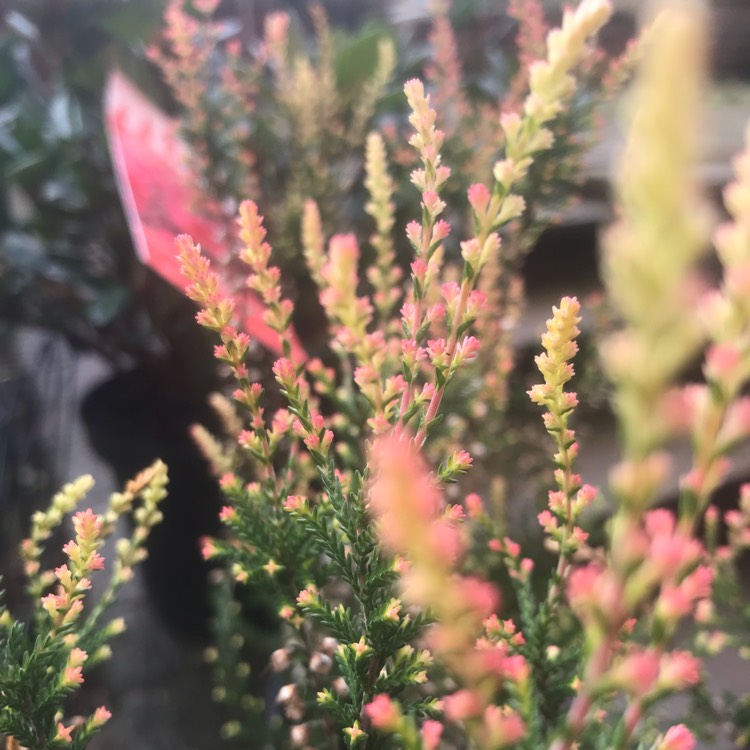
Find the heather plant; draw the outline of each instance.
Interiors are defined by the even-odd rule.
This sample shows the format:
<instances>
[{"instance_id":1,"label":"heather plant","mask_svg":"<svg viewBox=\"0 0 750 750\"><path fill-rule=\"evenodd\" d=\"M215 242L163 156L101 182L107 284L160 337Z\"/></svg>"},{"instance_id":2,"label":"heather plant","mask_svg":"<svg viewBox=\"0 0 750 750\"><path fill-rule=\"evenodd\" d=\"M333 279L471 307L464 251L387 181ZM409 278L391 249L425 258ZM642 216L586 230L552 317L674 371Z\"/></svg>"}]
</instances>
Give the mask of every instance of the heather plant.
<instances>
[{"instance_id":1,"label":"heather plant","mask_svg":"<svg viewBox=\"0 0 750 750\"><path fill-rule=\"evenodd\" d=\"M307 51L304 39L294 38L289 14L281 11L267 14L263 36L249 52L242 44L243 35L226 35L223 22L213 18L219 2L190 2L174 0L166 7L163 45L150 48L150 57L158 66L181 108L181 133L192 150L191 173L200 210L224 221L228 229L240 198L251 197L273 208L270 219L281 246L277 250L289 252L295 246L304 199L315 198L328 220L342 219L340 208L354 184L357 162L375 107L389 84L395 65L395 43L383 29L345 42L334 35L322 4L312 3L309 10L314 29L314 52Z\"/></svg>"},{"instance_id":2,"label":"heather plant","mask_svg":"<svg viewBox=\"0 0 750 750\"><path fill-rule=\"evenodd\" d=\"M21 552L32 607L27 618L17 620L0 601L0 732L8 749L45 750L64 747L83 748L112 714L102 705L87 716L70 716L67 709L69 700L79 689L88 671L111 656L110 640L126 628L122 618L105 620L106 612L121 586L133 576L133 567L146 557L146 544L151 528L161 520L160 502L166 495L167 472L164 464L158 461L127 484L123 491L112 494L107 511L98 516L91 509L75 512L72 518L75 537L63 546L66 562L53 569L46 569L46 547L56 530L85 499L94 484L91 476L83 476L65 486L55 495L49 508L33 515L30 536L22 543ZM131 514L134 522L130 536L118 539L108 581L91 602L92 574L103 570L105 561L99 550L113 533L118 519Z\"/></svg>"},{"instance_id":3,"label":"heather plant","mask_svg":"<svg viewBox=\"0 0 750 750\"><path fill-rule=\"evenodd\" d=\"M277 387L253 381L247 359L251 338L235 326L236 303L199 247L185 234L177 240L190 297L199 304L198 322L221 338L215 353L237 380L232 399L214 398L228 435L195 433L225 492L224 536L205 540L202 551L224 569L238 603L227 607L237 626L245 585L266 591L278 612L283 639L268 661L278 680L264 719L240 650L242 638L224 635L210 654L222 679L215 696L243 712L225 725L225 734L284 747L503 747L692 749L695 739L688 720L660 720L659 707L668 696L698 688L702 680L701 652L716 652L725 642L718 594L748 536L747 487L738 510L727 513L728 544L718 544L719 512L710 504L714 491L728 475L731 449L750 432L743 387L748 377L748 312L744 287L749 248L747 151L736 161L736 178L724 195L730 220L712 234L710 215L694 185L691 164L702 84L706 18L700 2L667 3L651 25L632 99L632 122L617 183L618 220L602 239L606 289L620 324L600 345L621 437L622 455L604 489L588 485L576 469L574 366L582 309L577 299L565 296L553 310L536 363L541 379L527 394L540 407L553 450L548 507L537 516L553 565L530 556L478 494L462 492L463 475L473 473L475 458L439 433L445 398L491 340L474 337L489 301L478 285L534 197L529 174L556 144L555 126L573 100L591 40L612 13L607 0L585 0L546 35L543 56L530 64L523 102L500 115L504 151L492 167L492 182L470 184L463 207L447 203L452 172L442 153L446 138L431 97L416 78L404 85L417 164L410 177L420 197L420 218L405 226L412 257L408 282L402 283L393 261L394 189L384 138L376 133L366 137L367 210L375 223L371 265L365 266L355 234L329 234L314 199L304 205L301 247L328 321L332 357L327 363L293 354L293 303L284 293L258 204L248 200L239 205L238 259L248 267L247 284L266 305L264 322L278 334L281 355L272 368ZM670 446L682 434L693 442L692 467L680 478L677 508L656 507L671 470ZM473 562L471 540L482 537L511 586L504 591ZM711 239L724 272L723 284L708 291L695 264ZM470 212L457 270L450 262L451 208ZM588 511L595 502L610 515L598 542L590 534ZM680 383L688 365L703 354L703 383ZM678 638L687 619L699 623L694 644ZM447 502L450 484L458 485L459 504Z\"/></svg>"},{"instance_id":4,"label":"heather plant","mask_svg":"<svg viewBox=\"0 0 750 750\"><path fill-rule=\"evenodd\" d=\"M399 284L414 244L392 228L398 219L420 213L419 192L406 189L409 174L419 165L419 151L406 145L409 113L391 91L406 77L395 32L368 29L352 41L330 26L320 5L310 5L315 39L305 40L289 13L268 14L263 38L250 44L213 16L217 3L187 3L181 0L168 5L163 44L150 50L181 107L180 130L193 152L188 168L195 191L195 210L213 215L226 230L221 244L232 241L231 219L240 200L249 197L255 202L274 241L275 260L283 274L285 294L296 304L294 323L307 349L327 362L337 357L319 331L324 319L311 296L321 283L325 239L344 228L355 236L367 268L357 283L372 296L375 311L374 326L390 319L400 297ZM451 425L434 440L435 453L459 451L469 443L481 447L489 463L509 461L508 378L513 366L512 332L524 305L521 263L538 236L570 201L580 179L582 153L596 131L594 112L629 75L638 47L633 43L619 59L608 59L594 43L577 49L576 86L565 93L565 106L542 115L544 148L531 144L535 156L514 179L524 198L525 211L503 218L503 242L483 259L473 298L487 297L476 313L476 335L495 341L451 375L459 379L455 392L470 393L473 398L442 403ZM515 145L509 142L520 137L512 129L530 89L530 69L545 59L548 27L540 0L509 2L507 12L517 23L517 63L511 76L490 66L484 75L500 82L495 88L477 85L477 74L465 74L447 2L432 3L428 52L422 65L433 107L441 113L441 154L453 177L441 186L442 199L450 206L461 206L469 186L492 180L492 166ZM470 213L453 210L449 217L454 234L441 245L445 260L444 283L458 282L462 272L459 242L452 238L472 232ZM214 270L230 290L242 288L242 271L230 257Z\"/></svg>"}]
</instances>

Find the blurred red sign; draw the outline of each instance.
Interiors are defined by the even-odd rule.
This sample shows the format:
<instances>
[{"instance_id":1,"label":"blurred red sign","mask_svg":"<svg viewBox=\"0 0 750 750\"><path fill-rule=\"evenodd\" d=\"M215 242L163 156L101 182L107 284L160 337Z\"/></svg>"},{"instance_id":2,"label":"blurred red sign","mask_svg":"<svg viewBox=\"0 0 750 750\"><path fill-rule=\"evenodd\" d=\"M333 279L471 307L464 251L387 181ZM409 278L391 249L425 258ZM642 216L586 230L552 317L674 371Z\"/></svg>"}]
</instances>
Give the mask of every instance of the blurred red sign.
<instances>
[{"instance_id":1,"label":"blurred red sign","mask_svg":"<svg viewBox=\"0 0 750 750\"><path fill-rule=\"evenodd\" d=\"M175 236L188 233L201 246L203 254L211 260L214 271L220 272L231 251L226 238L226 228L218 222L200 214L194 209L196 196L191 188L186 168L188 147L178 136L177 123L169 118L148 99L118 70L109 75L105 92L105 119L109 145L119 191L133 240L140 259L178 289L184 290L186 285L175 250ZM277 354L281 354L280 337L261 320L266 307L253 291L244 287L231 295L236 299L240 329ZM304 350L294 336L293 355L299 362L307 358Z\"/></svg>"}]
</instances>

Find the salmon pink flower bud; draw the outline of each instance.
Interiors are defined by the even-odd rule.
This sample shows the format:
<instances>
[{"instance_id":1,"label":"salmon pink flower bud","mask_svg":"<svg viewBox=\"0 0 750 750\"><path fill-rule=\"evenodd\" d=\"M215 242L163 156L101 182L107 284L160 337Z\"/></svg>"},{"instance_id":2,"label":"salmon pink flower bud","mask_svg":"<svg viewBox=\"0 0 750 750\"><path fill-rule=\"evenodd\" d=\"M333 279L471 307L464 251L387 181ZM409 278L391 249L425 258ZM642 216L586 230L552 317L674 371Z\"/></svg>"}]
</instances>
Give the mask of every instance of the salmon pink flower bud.
<instances>
[{"instance_id":1,"label":"salmon pink flower bud","mask_svg":"<svg viewBox=\"0 0 750 750\"><path fill-rule=\"evenodd\" d=\"M507 189L520 177L523 175L524 170L512 159L504 159L496 163L493 169L493 175L496 181L502 186Z\"/></svg>"},{"instance_id":2,"label":"salmon pink flower bud","mask_svg":"<svg viewBox=\"0 0 750 750\"><path fill-rule=\"evenodd\" d=\"M482 619L486 618L499 607L500 599L499 592L491 583L472 576L466 576L459 579L460 589L459 587L460 594L467 606L473 611Z\"/></svg>"},{"instance_id":3,"label":"salmon pink flower bud","mask_svg":"<svg viewBox=\"0 0 750 750\"><path fill-rule=\"evenodd\" d=\"M426 262L423 259L419 258L410 263L411 272L416 281L423 285L426 278L428 267Z\"/></svg>"},{"instance_id":4,"label":"salmon pink flower bud","mask_svg":"<svg viewBox=\"0 0 750 750\"><path fill-rule=\"evenodd\" d=\"M503 113L500 118L500 125L505 135L506 140L511 143L516 140L520 131L522 122L520 116L517 112L509 111Z\"/></svg>"},{"instance_id":5,"label":"salmon pink flower bud","mask_svg":"<svg viewBox=\"0 0 750 750\"><path fill-rule=\"evenodd\" d=\"M449 460L451 464L456 467L456 471L466 472L470 468L473 463L473 458L466 450L460 450L453 453Z\"/></svg>"},{"instance_id":6,"label":"salmon pink flower bud","mask_svg":"<svg viewBox=\"0 0 750 750\"><path fill-rule=\"evenodd\" d=\"M499 213L495 220L496 225L503 225L522 215L526 208L526 202L521 196L514 194L509 194L503 202Z\"/></svg>"},{"instance_id":7,"label":"salmon pink flower bud","mask_svg":"<svg viewBox=\"0 0 750 750\"><path fill-rule=\"evenodd\" d=\"M469 690L460 690L444 698L444 710L446 717L455 722L463 721L467 719L476 717L481 713L483 702L478 694Z\"/></svg>"},{"instance_id":8,"label":"salmon pink flower bud","mask_svg":"<svg viewBox=\"0 0 750 750\"><path fill-rule=\"evenodd\" d=\"M433 218L438 216L444 210L446 205L445 202L440 199L438 194L433 190L429 190L422 193L422 205L424 208Z\"/></svg>"},{"instance_id":9,"label":"salmon pink flower bud","mask_svg":"<svg viewBox=\"0 0 750 750\"><path fill-rule=\"evenodd\" d=\"M660 666L660 656L652 650L638 650L626 655L609 673L606 680L615 686L635 696L644 696L651 692L659 676Z\"/></svg>"},{"instance_id":10,"label":"salmon pink flower bud","mask_svg":"<svg viewBox=\"0 0 750 750\"><path fill-rule=\"evenodd\" d=\"M375 696L371 702L365 705L364 712L369 718L374 727L384 732L396 732L401 724L402 716L399 706L387 695L380 694Z\"/></svg>"},{"instance_id":11,"label":"salmon pink flower bud","mask_svg":"<svg viewBox=\"0 0 750 750\"><path fill-rule=\"evenodd\" d=\"M727 443L731 444L750 436L750 397L742 397L736 401L730 406L718 439L719 443Z\"/></svg>"},{"instance_id":12,"label":"salmon pink flower bud","mask_svg":"<svg viewBox=\"0 0 750 750\"><path fill-rule=\"evenodd\" d=\"M520 655L512 655L506 658L504 666L506 676L510 680L518 684L525 683L529 677L529 666L525 658Z\"/></svg>"},{"instance_id":13,"label":"salmon pink flower bud","mask_svg":"<svg viewBox=\"0 0 750 750\"><path fill-rule=\"evenodd\" d=\"M484 505L479 495L475 493L471 493L465 497L464 503L467 513L470 518L475 519L482 517L485 513Z\"/></svg>"},{"instance_id":14,"label":"salmon pink flower bud","mask_svg":"<svg viewBox=\"0 0 750 750\"><path fill-rule=\"evenodd\" d=\"M306 513L308 509L306 497L301 495L289 495L283 504L283 509L289 512Z\"/></svg>"},{"instance_id":15,"label":"salmon pink flower bud","mask_svg":"<svg viewBox=\"0 0 750 750\"><path fill-rule=\"evenodd\" d=\"M662 690L680 691L695 685L701 680L700 664L700 660L686 651L675 651L662 655L658 683L658 688Z\"/></svg>"},{"instance_id":16,"label":"salmon pink flower bud","mask_svg":"<svg viewBox=\"0 0 750 750\"><path fill-rule=\"evenodd\" d=\"M70 605L68 611L63 619L63 624L73 622L83 610L83 601L80 599L75 599Z\"/></svg>"},{"instance_id":17,"label":"salmon pink flower bud","mask_svg":"<svg viewBox=\"0 0 750 750\"><path fill-rule=\"evenodd\" d=\"M439 165L436 170L435 182L438 187L441 187L449 178L451 174L450 168L444 165ZM435 131L435 136L442 138L444 137L444 133L441 131ZM435 157L438 156L436 152Z\"/></svg>"},{"instance_id":18,"label":"salmon pink flower bud","mask_svg":"<svg viewBox=\"0 0 750 750\"><path fill-rule=\"evenodd\" d=\"M674 587L670 586L663 589L660 594L655 607L655 612L656 616L667 622L675 623L690 612L692 608L693 601L682 587Z\"/></svg>"},{"instance_id":19,"label":"salmon pink flower bud","mask_svg":"<svg viewBox=\"0 0 750 750\"><path fill-rule=\"evenodd\" d=\"M485 293L479 290L473 290L470 294L467 303L465 317L468 319L473 320L484 308L487 301L487 297Z\"/></svg>"},{"instance_id":20,"label":"salmon pink flower bud","mask_svg":"<svg viewBox=\"0 0 750 750\"><path fill-rule=\"evenodd\" d=\"M484 184L478 183L473 183L468 190L468 200L474 212L479 219L483 218L487 210L491 196L489 190Z\"/></svg>"},{"instance_id":21,"label":"salmon pink flower bud","mask_svg":"<svg viewBox=\"0 0 750 750\"><path fill-rule=\"evenodd\" d=\"M304 607L308 607L316 605L318 602L318 590L316 586L311 584L299 593L296 600L299 606Z\"/></svg>"},{"instance_id":22,"label":"salmon pink flower bud","mask_svg":"<svg viewBox=\"0 0 750 750\"><path fill-rule=\"evenodd\" d=\"M383 619L392 621L397 623L400 619L401 603L400 599L392 598L391 599L386 606L383 615Z\"/></svg>"},{"instance_id":23,"label":"salmon pink flower bud","mask_svg":"<svg viewBox=\"0 0 750 750\"><path fill-rule=\"evenodd\" d=\"M452 504L447 507L444 514L444 518L449 521L456 522L460 522L464 520L465 516L463 508L459 505Z\"/></svg>"},{"instance_id":24,"label":"salmon pink flower bud","mask_svg":"<svg viewBox=\"0 0 750 750\"><path fill-rule=\"evenodd\" d=\"M431 240L433 244L444 240L450 235L451 227L447 221L440 219L435 224L433 228Z\"/></svg>"},{"instance_id":25,"label":"salmon pink flower bud","mask_svg":"<svg viewBox=\"0 0 750 750\"><path fill-rule=\"evenodd\" d=\"M57 730L54 739L61 742L70 743L72 742L72 732L75 728L75 725L71 725L66 728L61 722L57 722Z\"/></svg>"},{"instance_id":26,"label":"salmon pink flower bud","mask_svg":"<svg viewBox=\"0 0 750 750\"><path fill-rule=\"evenodd\" d=\"M551 490L548 494L548 507L553 513L560 514L565 512L565 500L566 498L565 493L559 490Z\"/></svg>"},{"instance_id":27,"label":"salmon pink flower bud","mask_svg":"<svg viewBox=\"0 0 750 750\"><path fill-rule=\"evenodd\" d=\"M290 360L284 358L280 358L274 363L273 370L276 380L286 389L293 389L297 380L297 374L296 369Z\"/></svg>"},{"instance_id":28,"label":"salmon pink flower bud","mask_svg":"<svg viewBox=\"0 0 750 750\"><path fill-rule=\"evenodd\" d=\"M441 293L446 303L450 308L454 302L456 302L460 294L460 285L456 282L446 282L441 287Z\"/></svg>"},{"instance_id":29,"label":"salmon pink flower bud","mask_svg":"<svg viewBox=\"0 0 750 750\"><path fill-rule=\"evenodd\" d=\"M347 727L344 732L349 738L349 745L353 747L357 743L363 739L365 735L364 731L360 728L359 721L355 721L351 727Z\"/></svg>"},{"instance_id":30,"label":"salmon pink flower bud","mask_svg":"<svg viewBox=\"0 0 750 750\"><path fill-rule=\"evenodd\" d=\"M229 523L236 520L236 511L234 507L228 506L223 506L219 514L220 520L225 523Z\"/></svg>"},{"instance_id":31,"label":"salmon pink flower bud","mask_svg":"<svg viewBox=\"0 0 750 750\"><path fill-rule=\"evenodd\" d=\"M448 363L448 357L445 339L441 338L439 339L434 339L427 342L427 352L433 365L439 369L443 369L447 367Z\"/></svg>"},{"instance_id":32,"label":"salmon pink flower bud","mask_svg":"<svg viewBox=\"0 0 750 750\"><path fill-rule=\"evenodd\" d=\"M428 539L431 546L434 551L442 556L451 563L455 563L461 555L463 551L463 544L459 530L453 524L442 521L432 523L428 530Z\"/></svg>"},{"instance_id":33,"label":"salmon pink flower bud","mask_svg":"<svg viewBox=\"0 0 750 750\"><path fill-rule=\"evenodd\" d=\"M212 539L208 537L204 537L201 542L201 553L204 560L209 560L216 556L219 552Z\"/></svg>"},{"instance_id":34,"label":"salmon pink flower bud","mask_svg":"<svg viewBox=\"0 0 750 750\"><path fill-rule=\"evenodd\" d=\"M460 243L462 257L466 263L476 270L480 264L482 253L482 248L476 238L469 239Z\"/></svg>"},{"instance_id":35,"label":"salmon pink flower bud","mask_svg":"<svg viewBox=\"0 0 750 750\"><path fill-rule=\"evenodd\" d=\"M99 553L95 551L91 553L86 566L88 571L103 570L104 568L104 559Z\"/></svg>"},{"instance_id":36,"label":"salmon pink flower bud","mask_svg":"<svg viewBox=\"0 0 750 750\"><path fill-rule=\"evenodd\" d=\"M694 601L701 599L706 599L711 596L712 586L714 575L712 569L705 565L700 565L694 571L684 578L680 585L690 599Z\"/></svg>"},{"instance_id":37,"label":"salmon pink flower bud","mask_svg":"<svg viewBox=\"0 0 750 750\"><path fill-rule=\"evenodd\" d=\"M466 361L471 361L475 358L480 348L480 342L473 336L466 336L457 344L455 352L455 361L456 365Z\"/></svg>"},{"instance_id":38,"label":"salmon pink flower bud","mask_svg":"<svg viewBox=\"0 0 750 750\"><path fill-rule=\"evenodd\" d=\"M427 310L426 317L428 321L432 324L442 321L445 317L446 313L445 307L441 304L438 303L433 305Z\"/></svg>"},{"instance_id":39,"label":"salmon pink flower bud","mask_svg":"<svg viewBox=\"0 0 750 750\"><path fill-rule=\"evenodd\" d=\"M525 735L525 724L519 715L507 706L502 707L490 704L485 710L483 719L482 734L485 739L484 746L496 748L514 745L522 740Z\"/></svg>"},{"instance_id":40,"label":"salmon pink flower bud","mask_svg":"<svg viewBox=\"0 0 750 750\"><path fill-rule=\"evenodd\" d=\"M65 589L69 589L73 586L72 579L72 574L67 565L62 565L54 570L55 575L59 581Z\"/></svg>"},{"instance_id":41,"label":"salmon pink flower bud","mask_svg":"<svg viewBox=\"0 0 750 750\"><path fill-rule=\"evenodd\" d=\"M111 712L104 706L99 706L94 712L90 720L92 728L99 728L105 724L112 716Z\"/></svg>"},{"instance_id":42,"label":"salmon pink flower bud","mask_svg":"<svg viewBox=\"0 0 750 750\"><path fill-rule=\"evenodd\" d=\"M661 741L656 746L656 750L694 750L696 742L694 735L684 725L680 724L672 727L668 730Z\"/></svg>"},{"instance_id":43,"label":"salmon pink flower bud","mask_svg":"<svg viewBox=\"0 0 750 750\"><path fill-rule=\"evenodd\" d=\"M284 567L277 563L271 558L266 564L262 566L262 569L266 571L269 576L273 577L277 571Z\"/></svg>"},{"instance_id":44,"label":"salmon pink flower bud","mask_svg":"<svg viewBox=\"0 0 750 750\"><path fill-rule=\"evenodd\" d=\"M284 620L291 620L295 613L295 611L293 607L289 605L285 605L280 608L278 613L280 618Z\"/></svg>"},{"instance_id":45,"label":"salmon pink flower bud","mask_svg":"<svg viewBox=\"0 0 750 750\"><path fill-rule=\"evenodd\" d=\"M79 667L87 660L88 656L87 652L77 647L72 649L68 658L68 667L73 668Z\"/></svg>"},{"instance_id":46,"label":"salmon pink flower bud","mask_svg":"<svg viewBox=\"0 0 750 750\"><path fill-rule=\"evenodd\" d=\"M558 530L559 526L557 519L552 514L549 510L541 511L537 516L537 520L546 533L553 534Z\"/></svg>"},{"instance_id":47,"label":"salmon pink flower bud","mask_svg":"<svg viewBox=\"0 0 750 750\"><path fill-rule=\"evenodd\" d=\"M349 648L353 651L357 660L371 652L372 648L366 643L365 636L362 636L358 642L349 644Z\"/></svg>"},{"instance_id":48,"label":"salmon pink flower bud","mask_svg":"<svg viewBox=\"0 0 750 750\"><path fill-rule=\"evenodd\" d=\"M597 492L596 488L589 484L584 484L577 493L576 498L576 511L579 512L593 503L597 496Z\"/></svg>"},{"instance_id":49,"label":"salmon pink flower bud","mask_svg":"<svg viewBox=\"0 0 750 750\"><path fill-rule=\"evenodd\" d=\"M422 750L437 750L443 731L443 725L437 721L428 719L424 721L421 730Z\"/></svg>"},{"instance_id":50,"label":"salmon pink flower bud","mask_svg":"<svg viewBox=\"0 0 750 750\"><path fill-rule=\"evenodd\" d=\"M589 537L589 534L581 529L579 526L574 526L572 530L569 538L570 542L578 548L582 547L587 541Z\"/></svg>"},{"instance_id":51,"label":"salmon pink flower bud","mask_svg":"<svg viewBox=\"0 0 750 750\"><path fill-rule=\"evenodd\" d=\"M594 617L601 616L613 624L617 624L621 621L622 613L622 594L621 587L612 575L595 564L591 564L573 570L569 577L567 589L568 599L573 610L583 621L588 621Z\"/></svg>"},{"instance_id":52,"label":"salmon pink flower bud","mask_svg":"<svg viewBox=\"0 0 750 750\"><path fill-rule=\"evenodd\" d=\"M82 669L79 665L78 667L67 667L64 672L62 683L63 687L70 687L82 684L84 680L82 673Z\"/></svg>"},{"instance_id":53,"label":"salmon pink flower bud","mask_svg":"<svg viewBox=\"0 0 750 750\"><path fill-rule=\"evenodd\" d=\"M407 237L410 243L415 249L419 249L421 247L422 227L420 223L416 221L412 221L407 224L406 231Z\"/></svg>"},{"instance_id":54,"label":"salmon pink flower bud","mask_svg":"<svg viewBox=\"0 0 750 750\"><path fill-rule=\"evenodd\" d=\"M503 541L505 553L512 558L518 558L521 552L521 548L519 544L508 537L505 537Z\"/></svg>"},{"instance_id":55,"label":"salmon pink flower bud","mask_svg":"<svg viewBox=\"0 0 750 750\"><path fill-rule=\"evenodd\" d=\"M230 472L229 472L222 475L219 481L220 487L225 490L229 490L234 488L237 486L238 482L236 475Z\"/></svg>"},{"instance_id":56,"label":"salmon pink flower bud","mask_svg":"<svg viewBox=\"0 0 750 750\"><path fill-rule=\"evenodd\" d=\"M737 370L741 364L741 357L737 345L727 343L714 345L709 348L706 357L705 371L706 377L710 380L722 382L731 382L735 379Z\"/></svg>"}]
</instances>

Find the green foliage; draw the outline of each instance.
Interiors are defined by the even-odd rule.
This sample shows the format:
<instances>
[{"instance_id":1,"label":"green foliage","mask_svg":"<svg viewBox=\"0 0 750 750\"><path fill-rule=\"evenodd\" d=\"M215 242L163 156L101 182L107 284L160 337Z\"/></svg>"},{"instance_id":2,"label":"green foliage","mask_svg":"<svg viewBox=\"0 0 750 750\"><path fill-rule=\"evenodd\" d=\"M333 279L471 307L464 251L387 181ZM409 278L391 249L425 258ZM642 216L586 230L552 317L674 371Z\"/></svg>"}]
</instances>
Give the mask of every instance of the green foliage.
<instances>
[{"instance_id":1,"label":"green foliage","mask_svg":"<svg viewBox=\"0 0 750 750\"><path fill-rule=\"evenodd\" d=\"M103 129L101 94L107 70L115 63L135 71L139 44L160 15L160 3L140 0L90 2L85 0L51 6L45 2L15 0L4 5L0 39L0 190L0 309L4 322L33 324L60 331L76 346L95 348L115 360L126 353L142 353L150 347L147 315L137 309L133 286L136 270L135 259L116 189Z\"/></svg>"},{"instance_id":2,"label":"green foliage","mask_svg":"<svg viewBox=\"0 0 750 750\"><path fill-rule=\"evenodd\" d=\"M107 514L98 517L89 510L74 515L75 538L63 547L68 562L50 571L41 570L44 550L52 532L83 499L93 483L90 477L83 477L65 486L54 498L48 510L34 514L30 536L22 545L21 554L28 580L28 590L32 600L32 615L27 623L14 618L0 598L0 733L29 750L68 747L81 750L111 715L102 705L88 717L73 723L64 722L67 700L84 681L84 673L111 654L110 641L125 628L121 619L103 623L102 618L120 586L132 577L132 567L145 558L145 543L152 527L162 519L158 505L165 495L166 467L159 461L129 483L123 492L113 494ZM119 540L109 582L94 606L84 607L84 600L92 585L89 575L103 568L104 560L98 551L107 537L111 535L119 516L132 511L136 522L132 537ZM53 585L53 591L42 596Z\"/></svg>"}]
</instances>

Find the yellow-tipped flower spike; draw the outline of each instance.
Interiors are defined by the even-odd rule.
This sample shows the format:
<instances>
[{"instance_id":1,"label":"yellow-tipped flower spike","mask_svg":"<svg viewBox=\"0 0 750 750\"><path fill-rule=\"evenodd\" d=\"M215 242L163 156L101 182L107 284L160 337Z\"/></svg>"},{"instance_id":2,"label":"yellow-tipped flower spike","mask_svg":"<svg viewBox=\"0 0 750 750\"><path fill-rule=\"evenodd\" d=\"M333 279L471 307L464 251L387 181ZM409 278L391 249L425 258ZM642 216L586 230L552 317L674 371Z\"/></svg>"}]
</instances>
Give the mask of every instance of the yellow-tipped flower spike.
<instances>
[{"instance_id":1,"label":"yellow-tipped flower spike","mask_svg":"<svg viewBox=\"0 0 750 750\"><path fill-rule=\"evenodd\" d=\"M696 0L669 2L655 20L632 102L633 119L617 182L621 219L605 238L605 276L609 292L626 324L622 332L610 340L604 351L604 365L615 385L615 404L621 423L626 455L641 458L661 442L665 429L659 407L669 382L700 346L700 332L695 314L697 287L692 281L692 265L707 244L709 221L692 179L693 159L696 149L696 132L704 73L706 20L702 4Z\"/></svg>"}]
</instances>

